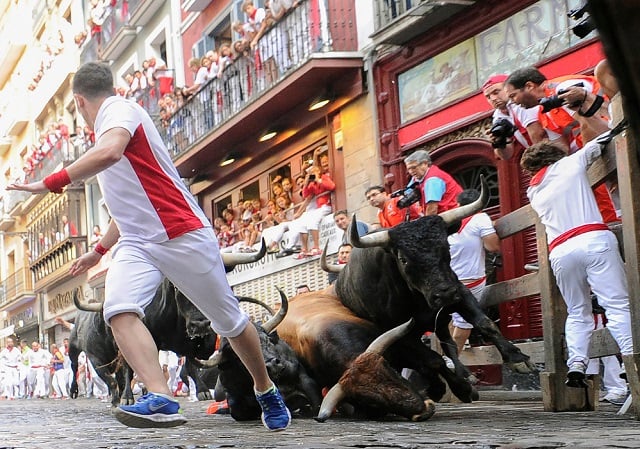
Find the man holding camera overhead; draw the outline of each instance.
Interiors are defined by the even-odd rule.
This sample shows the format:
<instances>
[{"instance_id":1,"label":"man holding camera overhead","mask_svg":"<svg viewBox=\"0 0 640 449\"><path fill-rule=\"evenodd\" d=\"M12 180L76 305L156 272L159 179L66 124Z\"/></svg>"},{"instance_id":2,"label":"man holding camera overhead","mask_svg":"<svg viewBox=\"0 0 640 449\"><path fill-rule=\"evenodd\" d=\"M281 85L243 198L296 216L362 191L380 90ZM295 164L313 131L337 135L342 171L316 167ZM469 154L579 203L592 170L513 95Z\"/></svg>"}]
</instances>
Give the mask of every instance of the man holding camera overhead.
<instances>
[{"instance_id":1,"label":"man holding camera overhead","mask_svg":"<svg viewBox=\"0 0 640 449\"><path fill-rule=\"evenodd\" d=\"M515 70L504 82L504 87L508 97L511 101L526 108L530 108L539 105L538 115L541 124L548 134L548 139L563 144L567 149L567 153L571 154L582 148L583 143L591 140L609 130L607 111L608 102L602 94L600 85L594 76L568 75L548 80L535 66ZM603 184L593 189L604 223L617 222L619 218L606 186ZM533 138L534 143L545 139L537 140Z\"/></svg>"},{"instance_id":2,"label":"man holding camera overhead","mask_svg":"<svg viewBox=\"0 0 640 449\"><path fill-rule=\"evenodd\" d=\"M494 110L490 132L490 137L496 158L500 160L510 159L513 153L513 140L517 141L525 149L535 142L546 138L546 133L538 120L538 107L526 108L514 103L510 102L504 89L504 83L507 78L507 74L498 74L489 77L482 87L482 91L485 97Z\"/></svg>"},{"instance_id":3,"label":"man holding camera overhead","mask_svg":"<svg viewBox=\"0 0 640 449\"><path fill-rule=\"evenodd\" d=\"M420 201L424 215L435 215L441 212L452 209L458 206L457 201L457 195L463 191L462 188L453 177L433 164L429 155L426 150L418 150L405 158L404 161L407 171L412 177L405 191L402 199L406 199L403 203L402 207L406 207L414 202Z\"/></svg>"}]
</instances>

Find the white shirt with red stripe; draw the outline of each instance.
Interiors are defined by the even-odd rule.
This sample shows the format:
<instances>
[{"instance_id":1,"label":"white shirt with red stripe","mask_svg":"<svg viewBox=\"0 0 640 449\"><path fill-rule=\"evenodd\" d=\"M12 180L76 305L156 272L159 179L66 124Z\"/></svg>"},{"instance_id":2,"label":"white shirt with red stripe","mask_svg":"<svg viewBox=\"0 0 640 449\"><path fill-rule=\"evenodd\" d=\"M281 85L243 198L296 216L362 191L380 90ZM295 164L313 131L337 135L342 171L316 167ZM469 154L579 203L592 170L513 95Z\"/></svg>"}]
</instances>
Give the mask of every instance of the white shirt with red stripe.
<instances>
[{"instance_id":1,"label":"white shirt with red stripe","mask_svg":"<svg viewBox=\"0 0 640 449\"><path fill-rule=\"evenodd\" d=\"M548 243L552 242L563 235L586 225L593 225L596 229L603 224L602 217L597 205L587 174L587 169L601 154L601 146L592 140L580 151L563 158L534 175L527 193L532 208L536 211L545 227Z\"/></svg>"},{"instance_id":2,"label":"white shirt with red stripe","mask_svg":"<svg viewBox=\"0 0 640 449\"><path fill-rule=\"evenodd\" d=\"M121 159L116 163L97 175L102 193L110 214L117 224L120 232L120 241L164 242L196 229L211 226L193 196L182 181L154 124L144 109L136 103L117 96L113 96L106 99L99 109L94 126L97 140L106 132L114 128L123 128L131 135L131 139Z\"/></svg>"},{"instance_id":3,"label":"white shirt with red stripe","mask_svg":"<svg viewBox=\"0 0 640 449\"><path fill-rule=\"evenodd\" d=\"M459 231L448 236L448 241L450 246L451 262L451 267L460 280L473 280L480 279L485 277L485 252L482 238L492 234L496 233L490 217L486 213L482 212L469 217L469 220L464 220Z\"/></svg>"},{"instance_id":4,"label":"white shirt with red stripe","mask_svg":"<svg viewBox=\"0 0 640 449\"><path fill-rule=\"evenodd\" d=\"M506 105L509 112L508 115L498 109L494 110L492 121L494 123L500 119L505 119L512 123L518 130L514 133L514 137L525 149L533 143L528 135L526 127L538 121L538 115L539 105L531 108L526 108L514 103L510 102Z\"/></svg>"}]
</instances>

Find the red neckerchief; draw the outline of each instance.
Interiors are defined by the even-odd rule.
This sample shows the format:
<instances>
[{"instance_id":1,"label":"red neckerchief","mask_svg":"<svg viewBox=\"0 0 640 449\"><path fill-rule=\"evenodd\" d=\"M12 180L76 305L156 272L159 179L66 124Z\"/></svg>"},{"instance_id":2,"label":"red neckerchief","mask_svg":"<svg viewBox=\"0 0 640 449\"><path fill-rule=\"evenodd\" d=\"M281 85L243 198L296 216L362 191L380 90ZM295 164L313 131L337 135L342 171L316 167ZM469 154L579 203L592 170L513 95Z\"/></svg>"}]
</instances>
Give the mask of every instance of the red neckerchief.
<instances>
[{"instance_id":1,"label":"red neckerchief","mask_svg":"<svg viewBox=\"0 0 640 449\"><path fill-rule=\"evenodd\" d=\"M530 186L535 186L541 183L541 182L544 177L549 166L545 166L533 175L530 181Z\"/></svg>"},{"instance_id":2,"label":"red neckerchief","mask_svg":"<svg viewBox=\"0 0 640 449\"><path fill-rule=\"evenodd\" d=\"M461 220L461 224L459 229L457 233L459 234L461 233L463 229L474 216L478 214L474 214L474 215L467 217Z\"/></svg>"}]
</instances>

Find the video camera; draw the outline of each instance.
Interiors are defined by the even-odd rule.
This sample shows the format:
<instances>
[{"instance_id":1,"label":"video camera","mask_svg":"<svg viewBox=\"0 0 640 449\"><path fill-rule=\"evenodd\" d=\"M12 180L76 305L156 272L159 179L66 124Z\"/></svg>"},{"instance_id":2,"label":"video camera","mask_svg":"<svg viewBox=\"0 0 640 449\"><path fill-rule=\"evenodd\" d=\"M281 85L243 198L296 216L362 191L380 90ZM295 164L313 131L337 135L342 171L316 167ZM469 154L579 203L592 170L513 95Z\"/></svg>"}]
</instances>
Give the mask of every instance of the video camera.
<instances>
[{"instance_id":1,"label":"video camera","mask_svg":"<svg viewBox=\"0 0 640 449\"><path fill-rule=\"evenodd\" d=\"M563 99L559 98L559 95L566 93L569 89L559 89L556 95L552 95L541 99L537 102L542 106L542 112L549 112L554 109L561 107L565 104ZM584 83L580 82L575 84L570 87L584 87ZM579 106L580 102L571 104L568 106L574 107Z\"/></svg>"},{"instance_id":2,"label":"video camera","mask_svg":"<svg viewBox=\"0 0 640 449\"><path fill-rule=\"evenodd\" d=\"M493 148L505 148L508 143L508 139L512 137L515 133L517 129L507 118L501 118L496 120L489 131L494 138L492 145Z\"/></svg>"},{"instance_id":3,"label":"video camera","mask_svg":"<svg viewBox=\"0 0 640 449\"><path fill-rule=\"evenodd\" d=\"M405 188L395 191L389 196L394 197L402 196L397 204L399 208L404 208L408 207L421 199L420 185L416 181Z\"/></svg>"},{"instance_id":4,"label":"video camera","mask_svg":"<svg viewBox=\"0 0 640 449\"><path fill-rule=\"evenodd\" d=\"M592 31L597 28L595 24L591 17L588 15L572 28L573 33L578 37L582 39L588 35ZM582 18L587 11L587 4L585 3L584 5L578 8L569 11L567 15L570 18L574 20L578 20Z\"/></svg>"}]
</instances>

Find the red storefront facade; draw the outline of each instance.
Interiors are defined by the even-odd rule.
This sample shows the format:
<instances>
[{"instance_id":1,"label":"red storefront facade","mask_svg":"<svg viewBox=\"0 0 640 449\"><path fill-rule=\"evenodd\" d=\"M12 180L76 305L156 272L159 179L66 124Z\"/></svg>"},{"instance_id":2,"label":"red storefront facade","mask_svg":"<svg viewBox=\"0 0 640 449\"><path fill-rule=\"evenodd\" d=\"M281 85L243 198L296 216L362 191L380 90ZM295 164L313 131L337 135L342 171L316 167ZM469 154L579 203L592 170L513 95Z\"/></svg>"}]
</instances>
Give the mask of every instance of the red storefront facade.
<instances>
[{"instance_id":1,"label":"red storefront facade","mask_svg":"<svg viewBox=\"0 0 640 449\"><path fill-rule=\"evenodd\" d=\"M536 65L548 78L575 73L591 73L595 65L604 57L599 41L591 35L581 40L571 32L574 21L566 14L581 4L577 0L523 0L508 2L485 0L466 7L427 31L405 42L376 61L373 72L378 115L380 155L385 176L394 190L404 185L407 175L401 159L417 149L428 149L435 163L458 178L464 187L476 186L480 172L488 176L492 190L492 199L488 212L495 217L502 216L526 204L526 189L529 179L518 167L519 153L504 161L496 160L486 134L489 127L492 110L479 88L489 75L507 73L522 67ZM501 331L510 339L521 340L542 337L542 322L540 300L538 295L502 304L499 311ZM524 274L524 265L537 260L535 234L532 230L502 241L502 267L497 270L497 280L510 279ZM383 30L388 43L400 43L389 38L389 25Z\"/></svg>"}]
</instances>

